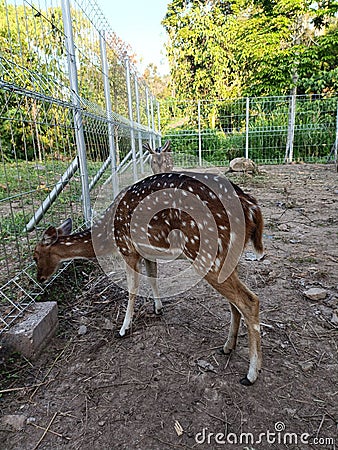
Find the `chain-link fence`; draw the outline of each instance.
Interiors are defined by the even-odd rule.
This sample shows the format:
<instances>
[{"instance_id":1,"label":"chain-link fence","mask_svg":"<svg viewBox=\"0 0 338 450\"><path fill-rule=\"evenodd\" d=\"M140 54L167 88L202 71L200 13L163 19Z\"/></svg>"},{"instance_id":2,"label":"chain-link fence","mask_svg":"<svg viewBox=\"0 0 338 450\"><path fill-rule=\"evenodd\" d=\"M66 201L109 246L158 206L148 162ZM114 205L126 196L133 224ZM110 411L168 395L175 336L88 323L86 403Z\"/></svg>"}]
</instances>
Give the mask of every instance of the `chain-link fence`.
<instances>
[{"instance_id":1,"label":"chain-link fence","mask_svg":"<svg viewBox=\"0 0 338 450\"><path fill-rule=\"evenodd\" d=\"M149 165L143 163L146 157L142 152L142 143L149 141L156 145L159 140L159 111L158 104L127 55L131 51L115 34L94 0L50 0L34 2L0 0L0 117L0 215L1 258L0 262L0 334L42 293L42 287L36 283L32 252L41 231L50 223L58 224L67 217L72 217L76 230L89 223L94 202L99 188L105 183L110 183L112 192L116 192L123 186L151 171Z\"/></svg>"},{"instance_id":2,"label":"chain-link fence","mask_svg":"<svg viewBox=\"0 0 338 450\"><path fill-rule=\"evenodd\" d=\"M232 100L208 101L165 101L161 103L161 110L163 139L171 140L177 165L226 165L235 157L248 157L259 163L308 162L324 162L337 159L338 128L337 124L338 112L338 98L309 95L303 96L241 98Z\"/></svg>"}]
</instances>

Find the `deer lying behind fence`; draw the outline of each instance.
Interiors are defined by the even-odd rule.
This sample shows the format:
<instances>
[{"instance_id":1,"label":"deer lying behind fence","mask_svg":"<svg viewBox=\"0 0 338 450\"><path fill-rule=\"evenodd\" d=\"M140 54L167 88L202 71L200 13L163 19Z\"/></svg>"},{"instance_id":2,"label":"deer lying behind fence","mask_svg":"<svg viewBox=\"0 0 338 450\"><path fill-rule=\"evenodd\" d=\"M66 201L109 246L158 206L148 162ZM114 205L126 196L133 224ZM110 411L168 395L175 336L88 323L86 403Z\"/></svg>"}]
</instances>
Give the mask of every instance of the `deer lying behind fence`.
<instances>
[{"instance_id":1,"label":"deer lying behind fence","mask_svg":"<svg viewBox=\"0 0 338 450\"><path fill-rule=\"evenodd\" d=\"M121 192L101 218L95 221L90 229L71 235L71 219L66 220L58 229L52 226L47 229L35 249L34 256L37 266L37 278L39 282L47 281L57 269L62 261L78 258L93 258L117 253L121 255L125 261L129 298L125 316L119 335L124 336L131 325L140 276L140 261L144 259L147 274L153 292L155 313L160 315L162 307L157 284L156 260L183 258L190 260L199 275L230 301L231 321L228 338L223 347L224 353L230 353L235 347L242 314L248 329L250 365L246 376L240 380L243 385L251 385L257 378L261 365L261 354L259 308L259 300L239 278L236 269L238 261L246 243L251 240L258 254L263 252L262 237L263 221L261 211L255 199L223 177L211 174L180 172L173 172L153 175L138 182Z\"/></svg>"}]
</instances>

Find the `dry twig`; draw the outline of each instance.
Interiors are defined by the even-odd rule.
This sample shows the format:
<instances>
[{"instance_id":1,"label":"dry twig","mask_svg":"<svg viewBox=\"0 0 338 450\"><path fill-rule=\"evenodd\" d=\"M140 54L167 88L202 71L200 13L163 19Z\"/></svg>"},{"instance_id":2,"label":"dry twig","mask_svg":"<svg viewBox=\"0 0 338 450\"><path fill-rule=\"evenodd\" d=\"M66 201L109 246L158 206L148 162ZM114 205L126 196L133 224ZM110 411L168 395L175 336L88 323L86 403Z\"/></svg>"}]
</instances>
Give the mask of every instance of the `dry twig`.
<instances>
[{"instance_id":1,"label":"dry twig","mask_svg":"<svg viewBox=\"0 0 338 450\"><path fill-rule=\"evenodd\" d=\"M44 432L38 442L34 448L34 450L36 450L39 446L48 432L58 413L59 412L55 412L52 418L47 427L44 431Z\"/></svg>"}]
</instances>

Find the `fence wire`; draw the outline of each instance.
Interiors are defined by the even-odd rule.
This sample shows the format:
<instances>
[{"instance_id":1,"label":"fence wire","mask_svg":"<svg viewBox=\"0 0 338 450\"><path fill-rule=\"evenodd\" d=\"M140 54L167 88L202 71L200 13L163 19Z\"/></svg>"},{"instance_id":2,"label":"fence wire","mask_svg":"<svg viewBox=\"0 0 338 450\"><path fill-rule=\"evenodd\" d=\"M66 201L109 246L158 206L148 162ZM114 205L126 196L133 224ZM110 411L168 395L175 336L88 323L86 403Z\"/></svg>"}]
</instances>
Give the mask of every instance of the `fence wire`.
<instances>
[{"instance_id":1,"label":"fence wire","mask_svg":"<svg viewBox=\"0 0 338 450\"><path fill-rule=\"evenodd\" d=\"M241 98L230 100L208 101L161 101L162 130L163 138L172 141L176 164L186 166L197 164L222 166L227 165L234 157L248 157L259 163L310 162L324 162L337 159L337 112L338 100L336 96L312 95L273 97Z\"/></svg>"},{"instance_id":2,"label":"fence wire","mask_svg":"<svg viewBox=\"0 0 338 450\"><path fill-rule=\"evenodd\" d=\"M0 180L0 334L8 328L44 290L36 281L32 253L41 231L51 224L58 224L68 217L72 217L75 229L81 229L87 220L83 204L88 203L91 212L101 186L105 183L111 183L112 188L119 189L150 172L150 166L136 156L142 152L142 142L159 143L160 136L157 124L158 104L139 74L130 57L131 49L119 39L102 13L95 0L50 0L33 2L0 0Z\"/></svg>"}]
</instances>

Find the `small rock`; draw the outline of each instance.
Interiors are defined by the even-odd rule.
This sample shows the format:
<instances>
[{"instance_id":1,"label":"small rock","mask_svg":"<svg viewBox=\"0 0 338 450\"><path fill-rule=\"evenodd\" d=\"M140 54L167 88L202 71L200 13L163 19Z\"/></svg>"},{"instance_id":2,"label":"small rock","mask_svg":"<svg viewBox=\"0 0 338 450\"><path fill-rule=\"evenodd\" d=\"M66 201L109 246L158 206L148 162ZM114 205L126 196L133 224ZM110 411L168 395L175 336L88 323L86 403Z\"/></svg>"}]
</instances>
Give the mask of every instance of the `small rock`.
<instances>
[{"instance_id":1,"label":"small rock","mask_svg":"<svg viewBox=\"0 0 338 450\"><path fill-rule=\"evenodd\" d=\"M101 421L97 423L99 424L98 425L102 427L103 426L105 425L105 421Z\"/></svg>"},{"instance_id":2,"label":"small rock","mask_svg":"<svg viewBox=\"0 0 338 450\"><path fill-rule=\"evenodd\" d=\"M332 313L331 322L332 323L335 325L338 325L338 310L337 310Z\"/></svg>"},{"instance_id":3,"label":"small rock","mask_svg":"<svg viewBox=\"0 0 338 450\"><path fill-rule=\"evenodd\" d=\"M327 292L325 289L319 288L311 288L305 291L304 290L304 295L311 300L318 300L326 298L327 294Z\"/></svg>"},{"instance_id":4,"label":"small rock","mask_svg":"<svg viewBox=\"0 0 338 450\"><path fill-rule=\"evenodd\" d=\"M292 417L294 417L295 413L296 415L297 410L292 408L286 408L286 410L287 414L291 416Z\"/></svg>"},{"instance_id":5,"label":"small rock","mask_svg":"<svg viewBox=\"0 0 338 450\"><path fill-rule=\"evenodd\" d=\"M329 307L321 304L318 304L316 310L315 309L315 314L318 315L325 317L329 320L331 316L332 312L332 308Z\"/></svg>"},{"instance_id":6,"label":"small rock","mask_svg":"<svg viewBox=\"0 0 338 450\"><path fill-rule=\"evenodd\" d=\"M83 335L87 333L87 326L85 325L81 325L78 330L78 335Z\"/></svg>"},{"instance_id":7,"label":"small rock","mask_svg":"<svg viewBox=\"0 0 338 450\"><path fill-rule=\"evenodd\" d=\"M309 372L312 368L313 370L314 364L314 363L310 361L308 361L300 363L301 368L303 372Z\"/></svg>"},{"instance_id":8,"label":"small rock","mask_svg":"<svg viewBox=\"0 0 338 450\"><path fill-rule=\"evenodd\" d=\"M103 328L103 329L108 330L112 330L114 329L114 325L110 320L106 318L104 321Z\"/></svg>"},{"instance_id":9,"label":"small rock","mask_svg":"<svg viewBox=\"0 0 338 450\"><path fill-rule=\"evenodd\" d=\"M269 272L268 275L268 280L270 280L270 281L275 279L277 276L276 272L273 270Z\"/></svg>"},{"instance_id":10,"label":"small rock","mask_svg":"<svg viewBox=\"0 0 338 450\"><path fill-rule=\"evenodd\" d=\"M289 231L289 226L286 224L280 224L279 226L278 224L278 229L281 231Z\"/></svg>"},{"instance_id":11,"label":"small rock","mask_svg":"<svg viewBox=\"0 0 338 450\"><path fill-rule=\"evenodd\" d=\"M202 369L206 371L211 371L216 373L216 371L213 365L208 362L204 360L198 360L197 363L198 366Z\"/></svg>"},{"instance_id":12,"label":"small rock","mask_svg":"<svg viewBox=\"0 0 338 450\"><path fill-rule=\"evenodd\" d=\"M238 172L253 173L255 174L259 172L258 169L257 165L251 160L247 158L241 157L237 157L230 161L229 166L229 171L232 172Z\"/></svg>"},{"instance_id":13,"label":"small rock","mask_svg":"<svg viewBox=\"0 0 338 450\"><path fill-rule=\"evenodd\" d=\"M18 431L23 430L26 424L27 418L25 415L4 415L1 420L1 423L6 426L8 426Z\"/></svg>"},{"instance_id":14,"label":"small rock","mask_svg":"<svg viewBox=\"0 0 338 450\"><path fill-rule=\"evenodd\" d=\"M28 417L26 422L27 424L31 424L36 422L36 418L34 417Z\"/></svg>"}]
</instances>

